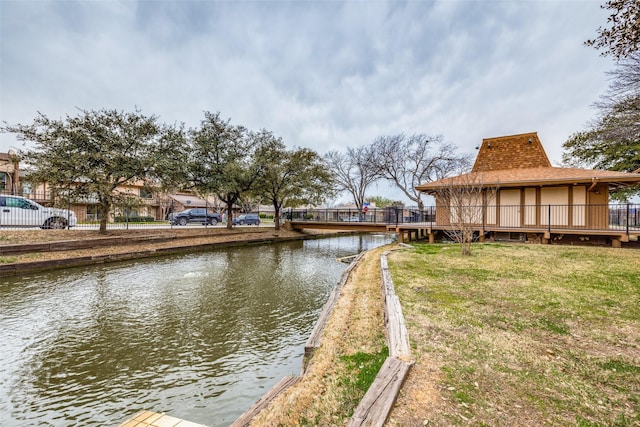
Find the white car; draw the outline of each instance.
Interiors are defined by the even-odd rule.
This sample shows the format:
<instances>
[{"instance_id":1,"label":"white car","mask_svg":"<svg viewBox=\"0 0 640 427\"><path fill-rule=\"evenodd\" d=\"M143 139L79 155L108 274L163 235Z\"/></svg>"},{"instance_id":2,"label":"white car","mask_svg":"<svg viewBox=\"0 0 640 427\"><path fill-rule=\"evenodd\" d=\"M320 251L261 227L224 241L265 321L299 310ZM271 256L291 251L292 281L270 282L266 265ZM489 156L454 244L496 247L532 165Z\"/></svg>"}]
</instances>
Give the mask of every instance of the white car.
<instances>
[{"instance_id":1,"label":"white car","mask_svg":"<svg viewBox=\"0 0 640 427\"><path fill-rule=\"evenodd\" d=\"M74 227L77 223L77 219L74 212L69 210L45 207L33 201L20 196L0 195L0 227L39 227L45 229L62 229L68 227Z\"/></svg>"}]
</instances>

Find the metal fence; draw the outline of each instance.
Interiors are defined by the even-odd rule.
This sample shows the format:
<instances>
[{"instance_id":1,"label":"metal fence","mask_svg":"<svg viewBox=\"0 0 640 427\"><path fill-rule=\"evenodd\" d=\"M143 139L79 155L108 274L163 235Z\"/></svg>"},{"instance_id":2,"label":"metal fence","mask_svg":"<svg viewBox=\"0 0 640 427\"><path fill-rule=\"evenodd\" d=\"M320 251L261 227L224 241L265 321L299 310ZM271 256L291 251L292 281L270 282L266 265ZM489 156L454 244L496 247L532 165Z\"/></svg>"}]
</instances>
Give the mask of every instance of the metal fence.
<instances>
[{"instance_id":1,"label":"metal fence","mask_svg":"<svg viewBox=\"0 0 640 427\"><path fill-rule=\"evenodd\" d=\"M99 229L100 224L97 201L89 198L75 199L55 197L48 193L30 193L12 194L0 191L0 229L37 227L48 228ZM227 221L223 206L217 206L206 201L184 204L168 198L152 198L137 198L136 203L123 205L119 204L114 205L108 215L107 229L171 228L176 227L211 227ZM184 211L189 211L190 215L177 215Z\"/></svg>"},{"instance_id":2,"label":"metal fence","mask_svg":"<svg viewBox=\"0 0 640 427\"><path fill-rule=\"evenodd\" d=\"M360 222L393 225L416 223L428 223L433 226L454 226L460 223L469 224L489 230L498 229L524 229L545 231L560 230L590 230L595 231L622 230L628 232L640 232L640 204L606 204L604 205L521 205L499 206L453 206L439 207L431 206L424 209L397 207L366 209L362 211L351 209L289 209L285 211L285 219L293 221L324 222Z\"/></svg>"},{"instance_id":3,"label":"metal fence","mask_svg":"<svg viewBox=\"0 0 640 427\"><path fill-rule=\"evenodd\" d=\"M344 208L308 209L285 209L283 214L285 220L294 221L340 222L363 222L377 224L393 224L427 222L435 222L436 218L436 211L435 207L431 207L421 210L417 208L391 207L387 208L373 208L360 211L356 209Z\"/></svg>"},{"instance_id":4,"label":"metal fence","mask_svg":"<svg viewBox=\"0 0 640 427\"><path fill-rule=\"evenodd\" d=\"M286 209L281 213L284 221L299 221L337 223L407 224L426 223L436 226L451 226L463 220L485 230L513 229L542 230L547 231L560 230L585 230L602 231L611 230L640 233L640 204L610 204L605 205L529 205L441 207L430 206L424 209L405 207L366 208L361 211L350 208L312 209ZM0 192L0 229L28 227L55 228L99 229L97 204L95 200L83 199L71 200L46 194L25 193L17 195ZM216 206L207 202L194 206L179 203L173 199L141 198L134 204L114 206L109 214L107 229L164 228L181 226L208 227L226 220L222 206ZM186 209L198 210L197 215L187 221L175 221L176 214Z\"/></svg>"}]
</instances>

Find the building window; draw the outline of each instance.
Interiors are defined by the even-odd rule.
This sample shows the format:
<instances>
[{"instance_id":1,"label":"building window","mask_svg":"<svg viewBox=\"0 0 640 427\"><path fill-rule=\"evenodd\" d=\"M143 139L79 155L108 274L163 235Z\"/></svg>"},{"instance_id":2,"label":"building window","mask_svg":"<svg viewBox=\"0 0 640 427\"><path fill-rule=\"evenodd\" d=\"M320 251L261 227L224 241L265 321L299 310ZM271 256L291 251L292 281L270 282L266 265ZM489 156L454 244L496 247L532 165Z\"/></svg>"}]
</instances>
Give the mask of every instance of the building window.
<instances>
[{"instance_id":1,"label":"building window","mask_svg":"<svg viewBox=\"0 0 640 427\"><path fill-rule=\"evenodd\" d=\"M3 191L7 189L8 185L8 178L6 173L2 172L0 172L0 191Z\"/></svg>"},{"instance_id":2,"label":"building window","mask_svg":"<svg viewBox=\"0 0 640 427\"><path fill-rule=\"evenodd\" d=\"M153 198L153 194L151 190L148 189L143 187L143 188L140 189L140 197L144 199L149 199Z\"/></svg>"},{"instance_id":3,"label":"building window","mask_svg":"<svg viewBox=\"0 0 640 427\"><path fill-rule=\"evenodd\" d=\"M86 207L86 220L89 221L97 221L98 219L98 212L97 205L88 204Z\"/></svg>"}]
</instances>

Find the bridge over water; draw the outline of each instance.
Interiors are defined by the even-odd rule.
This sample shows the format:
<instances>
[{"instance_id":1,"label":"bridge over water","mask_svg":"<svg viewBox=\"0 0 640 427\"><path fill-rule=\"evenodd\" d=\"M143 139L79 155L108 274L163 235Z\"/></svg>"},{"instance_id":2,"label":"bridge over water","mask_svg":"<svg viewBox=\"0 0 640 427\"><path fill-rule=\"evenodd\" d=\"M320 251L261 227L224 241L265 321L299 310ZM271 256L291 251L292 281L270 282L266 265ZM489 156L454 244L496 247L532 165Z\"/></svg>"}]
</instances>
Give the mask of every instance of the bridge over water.
<instances>
[{"instance_id":1,"label":"bridge over water","mask_svg":"<svg viewBox=\"0 0 640 427\"><path fill-rule=\"evenodd\" d=\"M472 230L478 240L483 241L487 237L499 240L537 241L543 243L562 240L566 242L577 241L610 244L615 247L621 247L623 243L640 246L640 205L623 204L619 205L585 205L577 208L584 217L591 219L589 227L586 222L575 221L576 206L560 205L502 206L493 212L486 206L469 206L464 208L472 210L482 210L482 219L476 223L464 225L467 230ZM285 212L285 218L293 230L311 229L324 230L341 230L359 232L393 232L398 234L400 241L425 238L434 243L437 234L449 234L461 229L461 225L452 220L452 214L445 209L432 207L422 210L415 208L392 207L380 209L368 209L362 213L352 209L298 209ZM526 223L525 214L530 211L540 212L535 223ZM493 218L492 224L487 218Z\"/></svg>"}]
</instances>

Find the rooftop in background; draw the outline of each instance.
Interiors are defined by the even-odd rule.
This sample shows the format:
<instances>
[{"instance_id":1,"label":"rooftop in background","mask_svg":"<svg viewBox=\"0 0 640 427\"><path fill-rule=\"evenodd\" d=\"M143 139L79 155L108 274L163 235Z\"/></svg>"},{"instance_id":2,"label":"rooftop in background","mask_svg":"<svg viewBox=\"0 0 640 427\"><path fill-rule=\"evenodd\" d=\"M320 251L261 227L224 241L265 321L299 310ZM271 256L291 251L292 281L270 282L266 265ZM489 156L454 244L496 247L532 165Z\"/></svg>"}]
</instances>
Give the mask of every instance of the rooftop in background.
<instances>
[{"instance_id":1,"label":"rooftop in background","mask_svg":"<svg viewBox=\"0 0 640 427\"><path fill-rule=\"evenodd\" d=\"M640 183L640 173L634 173L574 168L553 167L550 162L536 132L522 134L483 139L475 163L470 173L419 185L417 189L424 192L429 193L443 187L454 186L458 183L480 182L488 186L506 187L541 186L548 186L564 184L573 184L608 183L611 188L621 188L635 185Z\"/></svg>"}]
</instances>

